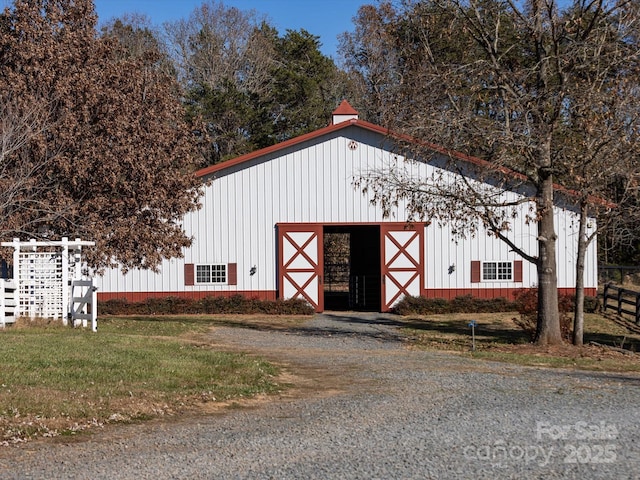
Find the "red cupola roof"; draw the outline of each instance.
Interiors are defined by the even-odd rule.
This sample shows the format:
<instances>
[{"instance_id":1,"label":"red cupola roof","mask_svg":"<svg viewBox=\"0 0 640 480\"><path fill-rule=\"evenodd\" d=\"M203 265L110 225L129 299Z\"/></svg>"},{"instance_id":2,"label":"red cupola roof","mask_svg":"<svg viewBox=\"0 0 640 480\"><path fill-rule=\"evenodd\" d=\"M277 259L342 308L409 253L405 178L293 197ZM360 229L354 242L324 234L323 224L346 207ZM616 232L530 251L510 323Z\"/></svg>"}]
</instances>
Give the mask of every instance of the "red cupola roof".
<instances>
[{"instance_id":1,"label":"red cupola roof","mask_svg":"<svg viewBox=\"0 0 640 480\"><path fill-rule=\"evenodd\" d=\"M334 125L346 121L354 119L358 119L358 112L351 106L347 100L343 100L339 106L332 112L332 124Z\"/></svg>"}]
</instances>

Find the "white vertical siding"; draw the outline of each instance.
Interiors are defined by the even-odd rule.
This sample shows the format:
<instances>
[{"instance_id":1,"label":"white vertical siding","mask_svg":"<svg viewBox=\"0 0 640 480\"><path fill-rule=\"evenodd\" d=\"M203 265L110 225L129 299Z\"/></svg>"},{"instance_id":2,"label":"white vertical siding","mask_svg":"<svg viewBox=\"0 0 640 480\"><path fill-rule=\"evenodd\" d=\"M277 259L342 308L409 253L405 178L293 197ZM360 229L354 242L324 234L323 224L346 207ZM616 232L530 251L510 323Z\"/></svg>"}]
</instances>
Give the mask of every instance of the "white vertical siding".
<instances>
[{"instance_id":1,"label":"white vertical siding","mask_svg":"<svg viewBox=\"0 0 640 480\"><path fill-rule=\"evenodd\" d=\"M475 236L463 239L457 238L451 233L451 229L448 225L440 226L434 223L425 227L425 256L427 260L425 268L425 289L451 289L516 288L535 286L537 279L535 267L511 250L507 244L487 232L484 228L480 227ZM514 261L523 259L523 279L522 283L508 282L491 282L471 283L471 261ZM531 255L536 255L537 251L535 224L526 225L521 214L513 221L512 228L506 235L525 252ZM523 205L522 210L526 210L529 206Z\"/></svg>"},{"instance_id":2,"label":"white vertical siding","mask_svg":"<svg viewBox=\"0 0 640 480\"><path fill-rule=\"evenodd\" d=\"M246 162L215 173L201 200L202 208L185 216L183 226L187 234L194 238L193 246L184 250L184 258L162 262L159 273L134 270L123 276L118 270L109 270L98 282L100 292L153 292L249 290L276 291L276 239L274 227L278 223L377 223L385 221L403 222L408 219L402 204L392 210L392 218L385 219L379 206L370 204L371 193L364 194L353 186L353 177L369 170L380 168L396 157L382 148L384 138L377 133L352 126L320 138ZM476 237L453 242L449 226L440 227L434 223L425 227L425 266L424 287L437 289L484 288L487 284L471 284L470 265L473 260L514 260L519 259L504 243L480 230ZM575 276L575 260L572 253L575 248L577 225L569 212L556 209L556 225L558 236L559 287L573 287ZM184 286L184 263L237 263L238 278L235 286L220 285ZM515 221L509 238L535 256L536 248L536 224L525 225L526 204ZM587 259L587 286L596 286L595 243L590 246ZM533 286L537 280L535 267L524 260L522 286ZM434 168L423 164L411 164L407 166L414 175L425 175ZM514 288L512 283L491 283L491 287ZM357 149L350 149L348 145L352 139L358 142ZM254 276L249 276L249 271L254 264L258 270ZM449 273L450 266L455 266L455 270ZM399 157L399 165L406 163Z\"/></svg>"},{"instance_id":3,"label":"white vertical siding","mask_svg":"<svg viewBox=\"0 0 640 480\"><path fill-rule=\"evenodd\" d=\"M441 227L435 224L425 226L425 289L481 289L490 286L496 288L510 288L531 287L537 285L537 271L535 266L512 251L507 244L491 235L481 228L475 237L455 240L448 226ZM558 284L560 288L575 288L578 217L573 212L555 207L555 225L557 238L557 262ZM506 261L523 260L523 283L506 282L471 283L471 264L473 260L488 261ZM524 203L507 236L527 254L537 256L537 224L533 222L526 224L524 217L530 205ZM586 256L585 287L597 287L597 245L595 241L589 245ZM449 267L455 265L455 271L449 274ZM595 229L595 222L592 222L591 230Z\"/></svg>"}]
</instances>

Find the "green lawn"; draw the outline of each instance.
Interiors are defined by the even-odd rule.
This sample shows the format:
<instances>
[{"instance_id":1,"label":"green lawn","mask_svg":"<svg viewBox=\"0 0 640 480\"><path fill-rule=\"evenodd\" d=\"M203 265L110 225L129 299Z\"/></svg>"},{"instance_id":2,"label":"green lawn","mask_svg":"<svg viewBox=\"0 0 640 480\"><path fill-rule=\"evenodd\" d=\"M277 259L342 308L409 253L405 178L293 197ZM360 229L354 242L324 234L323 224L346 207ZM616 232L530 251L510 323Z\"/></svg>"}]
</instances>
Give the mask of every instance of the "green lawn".
<instances>
[{"instance_id":1,"label":"green lawn","mask_svg":"<svg viewBox=\"0 0 640 480\"><path fill-rule=\"evenodd\" d=\"M174 413L201 402L218 402L277 391L280 387L275 380L278 370L264 360L244 354L219 352L196 339L213 325L212 319L171 317L162 319L144 318L122 318L100 319L99 332L58 326L10 327L0 332L0 444L32 436L67 434L81 430L88 426L116 421L129 421Z\"/></svg>"},{"instance_id":2,"label":"green lawn","mask_svg":"<svg viewBox=\"0 0 640 480\"><path fill-rule=\"evenodd\" d=\"M514 323L513 318L520 315L516 312L501 312L499 313L428 315L424 316L407 316L402 318L403 331L418 348L450 351L478 358L535 366L578 368L592 370L640 372L640 354L632 352L640 352L640 328L627 321L590 313L585 316L584 337L585 347L575 347L569 344L551 347L540 347L531 344L531 340L525 332ZM472 331L469 325L472 320L476 321L475 334L475 351L472 351ZM615 349L619 348L626 350L626 354ZM602 346L590 344L594 342Z\"/></svg>"},{"instance_id":3,"label":"green lawn","mask_svg":"<svg viewBox=\"0 0 640 480\"><path fill-rule=\"evenodd\" d=\"M296 331L309 317L259 316L180 316L101 318L97 334L87 330L62 327L57 324L37 326L16 325L0 331L0 445L17 442L33 437L68 435L108 423L133 421L175 414L203 406L219 405L264 393L274 393L286 387L277 383L278 369L262 359L251 355L215 351L205 334L215 325L273 331ZM625 372L640 372L640 354L621 354L614 349L589 345L579 348L568 345L544 348L532 345L529 338L512 320L517 313L485 313L395 317L413 347L449 351L475 358L538 366L576 368ZM585 323L585 344L592 341L611 347L640 351L640 329L631 323L589 313ZM472 351L470 320L475 320L475 351Z\"/></svg>"}]
</instances>

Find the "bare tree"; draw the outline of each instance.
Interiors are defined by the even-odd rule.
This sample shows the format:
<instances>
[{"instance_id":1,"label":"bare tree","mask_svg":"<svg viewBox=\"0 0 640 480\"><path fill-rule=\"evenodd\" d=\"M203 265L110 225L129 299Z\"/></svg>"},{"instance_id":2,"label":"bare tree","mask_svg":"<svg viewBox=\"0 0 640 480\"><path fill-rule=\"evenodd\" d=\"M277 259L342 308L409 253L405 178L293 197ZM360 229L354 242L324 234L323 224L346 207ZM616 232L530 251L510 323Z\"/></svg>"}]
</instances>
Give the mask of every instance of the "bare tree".
<instances>
[{"instance_id":1,"label":"bare tree","mask_svg":"<svg viewBox=\"0 0 640 480\"><path fill-rule=\"evenodd\" d=\"M626 48L628 52L618 61L618 74L631 85L638 81L634 70L624 70L637 61L638 35L624 29L612 29L610 25L625 21L631 30L637 22L637 2L598 0L590 2L576 0L570 8L561 12L555 0L531 0L524 2L488 0L434 0L430 1L406 1L388 29L394 36L398 61L394 68L399 82L393 86L393 101L386 105L389 124L396 130L486 159L488 164L476 173L476 180L494 183L493 189L479 191L473 183L437 183L435 179L417 180L399 178L397 191L406 196L426 190L428 194L409 203L418 214L456 217L461 209L471 217L463 219L469 229L479 223L508 243L509 216L517 213L509 200L496 203L496 189L502 193L515 187L506 180L497 181L505 168L517 173L522 191L531 193L517 201L532 200L534 207L528 218L538 224L537 252L525 252L510 244L522 256L536 265L538 274L538 316L536 344L561 343L557 297L556 240L553 217L554 198L558 195L557 182L565 180L582 160L564 155L567 119L589 108L594 97L584 97L584 90L595 90L602 77L586 75L595 62L607 62L602 50ZM593 137L606 130L610 116L591 116ZM622 141L629 135L637 135L637 129L612 130L609 142ZM424 143L412 148L416 157L429 157L434 149ZM585 133L585 124L574 122L576 139ZM585 69L579 52L592 56L591 67ZM450 208L447 212L437 205L444 197ZM386 196L383 188L378 198L384 200L395 196ZM585 152L591 146L583 141L580 148ZM598 180L586 176L586 185Z\"/></svg>"},{"instance_id":2,"label":"bare tree","mask_svg":"<svg viewBox=\"0 0 640 480\"><path fill-rule=\"evenodd\" d=\"M339 38L339 52L346 70L357 80L356 85L360 86L356 98L350 99L350 103L358 106L358 111L364 118L377 124L386 124L389 120L384 117L389 111L388 105L394 101L393 97L394 87L402 81L398 74L397 66L399 61L395 30L389 27L399 22L399 14L390 2L381 2L378 8L373 5L363 5L358 11L354 21L355 32L349 33L343 33Z\"/></svg>"},{"instance_id":3,"label":"bare tree","mask_svg":"<svg viewBox=\"0 0 640 480\"><path fill-rule=\"evenodd\" d=\"M254 11L243 11L233 7L227 7L221 2L210 0L195 9L188 19L183 19L165 24L168 41L175 62L179 69L181 80L187 89L195 85L206 85L217 86L227 82L236 84L239 90L259 92L269 88L270 74L274 59L273 47L268 38L259 34L260 26L266 20Z\"/></svg>"},{"instance_id":4,"label":"bare tree","mask_svg":"<svg viewBox=\"0 0 640 480\"><path fill-rule=\"evenodd\" d=\"M576 294L573 336L573 343L580 346L583 342L584 308L584 265L585 251L597 232L622 226L620 220L636 223L638 219L634 209L624 211L629 197L634 196L640 171L640 112L637 95L640 90L640 5L636 2L597 2L595 11L591 12L587 3L578 2L562 16L568 36L573 39L572 55L565 60L573 63L570 75L566 75L565 83L569 92L558 131L559 143L556 151L562 183L573 190L580 215L576 270ZM588 223L596 215L600 227L587 234ZM615 202L602 200L612 198Z\"/></svg>"},{"instance_id":5,"label":"bare tree","mask_svg":"<svg viewBox=\"0 0 640 480\"><path fill-rule=\"evenodd\" d=\"M25 157L24 153L28 145L48 127L47 101L35 102L26 108L16 101L11 91L5 91L0 96L0 211L3 219L0 229L0 236L25 234L32 226L33 212L37 212L35 216L54 218L64 213L50 208L45 200L48 191L52 188L52 181L38 181L47 169L47 155L36 158Z\"/></svg>"},{"instance_id":6,"label":"bare tree","mask_svg":"<svg viewBox=\"0 0 640 480\"><path fill-rule=\"evenodd\" d=\"M333 108L345 95L353 82L336 67L332 59L321 54L319 37L304 30L287 30L282 36L265 18L254 11L243 11L215 1L207 1L193 11L189 18L165 25L170 46L185 93L187 112L203 119L210 141L206 165L220 162L325 126Z\"/></svg>"}]
</instances>

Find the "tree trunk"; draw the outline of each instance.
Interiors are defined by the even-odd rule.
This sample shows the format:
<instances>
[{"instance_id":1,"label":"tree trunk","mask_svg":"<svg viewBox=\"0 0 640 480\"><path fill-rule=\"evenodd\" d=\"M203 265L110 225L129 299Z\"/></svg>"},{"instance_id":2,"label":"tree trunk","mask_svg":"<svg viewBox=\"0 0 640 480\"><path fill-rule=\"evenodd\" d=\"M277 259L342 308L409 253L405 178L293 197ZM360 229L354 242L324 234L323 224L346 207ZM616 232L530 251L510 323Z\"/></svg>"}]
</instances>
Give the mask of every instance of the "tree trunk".
<instances>
[{"instance_id":1,"label":"tree trunk","mask_svg":"<svg viewBox=\"0 0 640 480\"><path fill-rule=\"evenodd\" d=\"M541 171L544 175L541 179L538 192L537 205L539 218L538 227L538 245L539 251L537 268L538 276L538 311L535 341L536 345L550 345L562 343L558 304L556 253L556 238L554 223L553 198L554 189L552 175Z\"/></svg>"},{"instance_id":2,"label":"tree trunk","mask_svg":"<svg viewBox=\"0 0 640 480\"><path fill-rule=\"evenodd\" d=\"M588 220L586 199L581 201L580 208L579 230L576 269L576 278L575 295L574 314L573 337L573 344L578 346L583 345L584 313L584 275L586 251L588 244L586 236L586 224Z\"/></svg>"}]
</instances>

